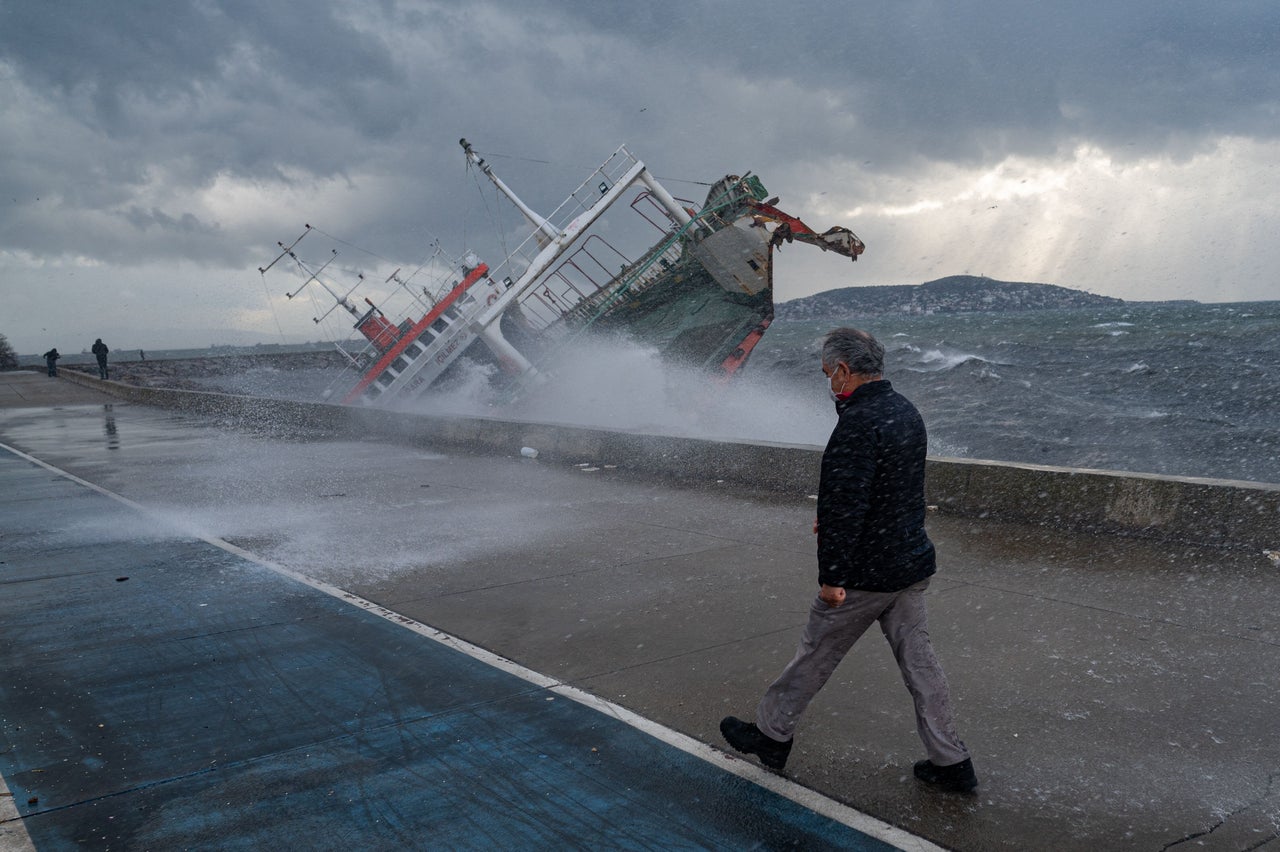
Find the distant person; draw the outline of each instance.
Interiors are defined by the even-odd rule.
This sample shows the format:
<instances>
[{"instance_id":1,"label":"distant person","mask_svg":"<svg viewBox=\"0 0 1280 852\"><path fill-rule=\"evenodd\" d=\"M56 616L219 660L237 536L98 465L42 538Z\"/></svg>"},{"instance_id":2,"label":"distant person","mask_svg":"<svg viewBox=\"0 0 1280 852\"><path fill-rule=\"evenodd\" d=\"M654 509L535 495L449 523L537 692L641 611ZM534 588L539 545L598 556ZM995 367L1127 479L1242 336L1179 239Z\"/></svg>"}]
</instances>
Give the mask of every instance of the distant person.
<instances>
[{"instance_id":1,"label":"distant person","mask_svg":"<svg viewBox=\"0 0 1280 852\"><path fill-rule=\"evenodd\" d=\"M57 360L61 357L55 347L43 354L46 361L48 373L49 377L57 377Z\"/></svg>"},{"instance_id":2,"label":"distant person","mask_svg":"<svg viewBox=\"0 0 1280 852\"><path fill-rule=\"evenodd\" d=\"M98 365L100 379L107 380L108 376L107 357L110 349L104 344L101 338L97 338L90 351L95 355Z\"/></svg>"},{"instance_id":3,"label":"distant person","mask_svg":"<svg viewBox=\"0 0 1280 852\"><path fill-rule=\"evenodd\" d=\"M140 360L144 361L146 360L145 351L141 350L139 350Z\"/></svg>"},{"instance_id":4,"label":"distant person","mask_svg":"<svg viewBox=\"0 0 1280 852\"><path fill-rule=\"evenodd\" d=\"M936 568L934 547L925 531L924 477L927 443L925 426L917 409L882 377L884 347L867 332L842 327L827 334L820 356L839 418L822 457L817 512L819 594L812 604L797 653L759 701L754 724L729 715L719 725L724 738L739 752L757 755L765 766L780 771L786 764L800 716L854 644L872 624L878 622L893 651L915 707L917 729L928 758L913 765L919 780L950 792L971 792L978 785L970 754L956 732L947 682L929 641L924 593ZM844 724L856 731L856 721Z\"/></svg>"}]
</instances>

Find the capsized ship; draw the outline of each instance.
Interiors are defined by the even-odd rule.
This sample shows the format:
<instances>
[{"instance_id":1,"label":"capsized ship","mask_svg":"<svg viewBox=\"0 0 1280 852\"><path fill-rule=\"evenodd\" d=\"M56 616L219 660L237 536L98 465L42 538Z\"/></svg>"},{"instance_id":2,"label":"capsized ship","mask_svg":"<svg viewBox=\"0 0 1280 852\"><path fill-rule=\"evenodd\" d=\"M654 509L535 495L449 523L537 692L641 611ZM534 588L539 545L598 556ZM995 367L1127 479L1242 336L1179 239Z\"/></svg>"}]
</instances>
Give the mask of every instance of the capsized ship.
<instances>
[{"instance_id":1,"label":"capsized ship","mask_svg":"<svg viewBox=\"0 0 1280 852\"><path fill-rule=\"evenodd\" d=\"M300 258L298 244L313 230L310 226L260 271L263 275L288 257L307 278L290 299L315 284L353 317L356 337L338 347L350 364L325 395L346 404L385 406L411 401L442 381L461 363L494 362L501 368L502 390L509 400L554 377L555 366L584 335L620 335L657 350L665 358L726 379L741 369L773 319L773 255L780 245L797 241L856 260L865 246L848 228L834 227L820 234L776 206L757 176L727 176L713 184L701 206L675 198L623 145L546 217L527 206L464 138L461 143L469 167L477 170L527 219L532 233L494 269L469 252L456 265L456 274L434 291L413 288L395 272L384 282L411 296L408 309L396 311L367 297L357 304L354 294L364 279L344 292L325 276L336 254L317 268ZM615 207L652 236L641 240L638 252L620 244L619 230L606 216Z\"/></svg>"}]
</instances>

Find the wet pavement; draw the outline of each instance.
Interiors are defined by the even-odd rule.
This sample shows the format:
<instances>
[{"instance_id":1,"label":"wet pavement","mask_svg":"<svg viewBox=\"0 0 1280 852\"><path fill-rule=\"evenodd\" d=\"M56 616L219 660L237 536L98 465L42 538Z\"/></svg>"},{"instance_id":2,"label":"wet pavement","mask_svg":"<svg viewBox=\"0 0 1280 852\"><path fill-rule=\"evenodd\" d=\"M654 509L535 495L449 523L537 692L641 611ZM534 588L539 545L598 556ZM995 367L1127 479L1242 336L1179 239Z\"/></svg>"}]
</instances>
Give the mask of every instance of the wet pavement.
<instances>
[{"instance_id":1,"label":"wet pavement","mask_svg":"<svg viewBox=\"0 0 1280 852\"><path fill-rule=\"evenodd\" d=\"M220 423L117 401L83 387L58 398L46 376L0 374L0 457L0 771L11 795L0 799L0 846L30 839L35 848L256 847L306 836L307 848L879 848L849 824L910 849L913 841L840 808L837 801L949 849L1280 849L1280 719L1275 702L1280 683L1280 569L1259 552L1185 547L942 516L930 517L941 566L930 592L932 631L982 783L975 797L953 797L920 787L909 768L921 756L909 701L884 642L868 633L803 719L785 780L719 751L718 719L729 713L745 716L793 651L813 587L812 503L745 498L723 490L679 488L537 460L422 451L389 444L235 431Z\"/></svg>"}]
</instances>

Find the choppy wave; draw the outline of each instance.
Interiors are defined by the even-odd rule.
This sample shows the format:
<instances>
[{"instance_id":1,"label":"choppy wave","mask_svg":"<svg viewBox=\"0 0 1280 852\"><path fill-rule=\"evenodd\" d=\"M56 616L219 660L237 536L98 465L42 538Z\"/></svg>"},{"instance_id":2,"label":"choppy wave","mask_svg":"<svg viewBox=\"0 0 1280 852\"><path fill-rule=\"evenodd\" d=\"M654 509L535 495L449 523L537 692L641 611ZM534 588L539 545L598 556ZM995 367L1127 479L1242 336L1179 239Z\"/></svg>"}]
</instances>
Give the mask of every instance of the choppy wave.
<instances>
[{"instance_id":1,"label":"choppy wave","mask_svg":"<svg viewBox=\"0 0 1280 852\"><path fill-rule=\"evenodd\" d=\"M1247 305L1126 305L1114 308L1008 314L880 317L865 327L886 343L886 376L919 407L927 422L934 454L1018 462L1280 483L1280 418L1276 417L1275 388L1280 372L1280 301ZM588 372L560 374L556 387L529 399L515 415L600 426L821 446L835 421L826 382L819 368L819 346L828 326L817 322L775 322L745 369L726 385L709 386L700 370L684 375L653 353L622 351L612 344L584 359ZM278 374L263 371L222 378L261 393L268 386L289 388L288 397L299 395L303 384L297 371ZM486 397L473 399L485 386L479 374L474 385L461 388L463 410L494 413ZM432 410L448 410L447 399L435 398Z\"/></svg>"},{"instance_id":2,"label":"choppy wave","mask_svg":"<svg viewBox=\"0 0 1280 852\"><path fill-rule=\"evenodd\" d=\"M950 370L961 365L970 363L989 364L988 360L979 355L965 352L944 352L940 349L931 349L920 354L918 366L907 368L917 372L934 372Z\"/></svg>"},{"instance_id":3,"label":"choppy wave","mask_svg":"<svg viewBox=\"0 0 1280 852\"><path fill-rule=\"evenodd\" d=\"M978 315L877 317L866 329L886 341L886 376L923 411L934 451L983 459L1280 483L1280 419L1275 416L1275 384L1280 374L1280 301L1245 305L1129 304L1113 308ZM812 382L814 343L826 330L818 324L778 322L770 329L773 351L786 354L788 366L777 371L795 382ZM769 356L752 363L751 370L770 371ZM814 396L826 393L819 381Z\"/></svg>"}]
</instances>

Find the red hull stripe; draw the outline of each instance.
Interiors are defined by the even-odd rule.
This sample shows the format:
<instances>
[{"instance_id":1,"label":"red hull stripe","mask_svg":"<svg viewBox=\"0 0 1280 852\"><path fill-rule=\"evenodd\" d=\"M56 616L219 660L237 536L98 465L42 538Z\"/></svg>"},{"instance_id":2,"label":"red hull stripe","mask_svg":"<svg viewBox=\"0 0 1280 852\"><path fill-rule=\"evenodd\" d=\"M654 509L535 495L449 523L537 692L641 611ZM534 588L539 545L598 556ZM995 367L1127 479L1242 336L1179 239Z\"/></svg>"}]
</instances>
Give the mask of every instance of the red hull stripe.
<instances>
[{"instance_id":1,"label":"red hull stripe","mask_svg":"<svg viewBox=\"0 0 1280 852\"><path fill-rule=\"evenodd\" d=\"M349 404L359 397L370 384L390 366L439 316L469 289L475 283L489 271L486 264L481 263L475 268L454 288L422 319L417 323L367 372L350 392L342 400L343 404Z\"/></svg>"},{"instance_id":2,"label":"red hull stripe","mask_svg":"<svg viewBox=\"0 0 1280 852\"><path fill-rule=\"evenodd\" d=\"M771 323L771 319L766 319L748 334L739 345L734 353L727 357L720 366L721 374L726 378L732 375L744 364L754 348L761 340L766 330Z\"/></svg>"}]
</instances>

